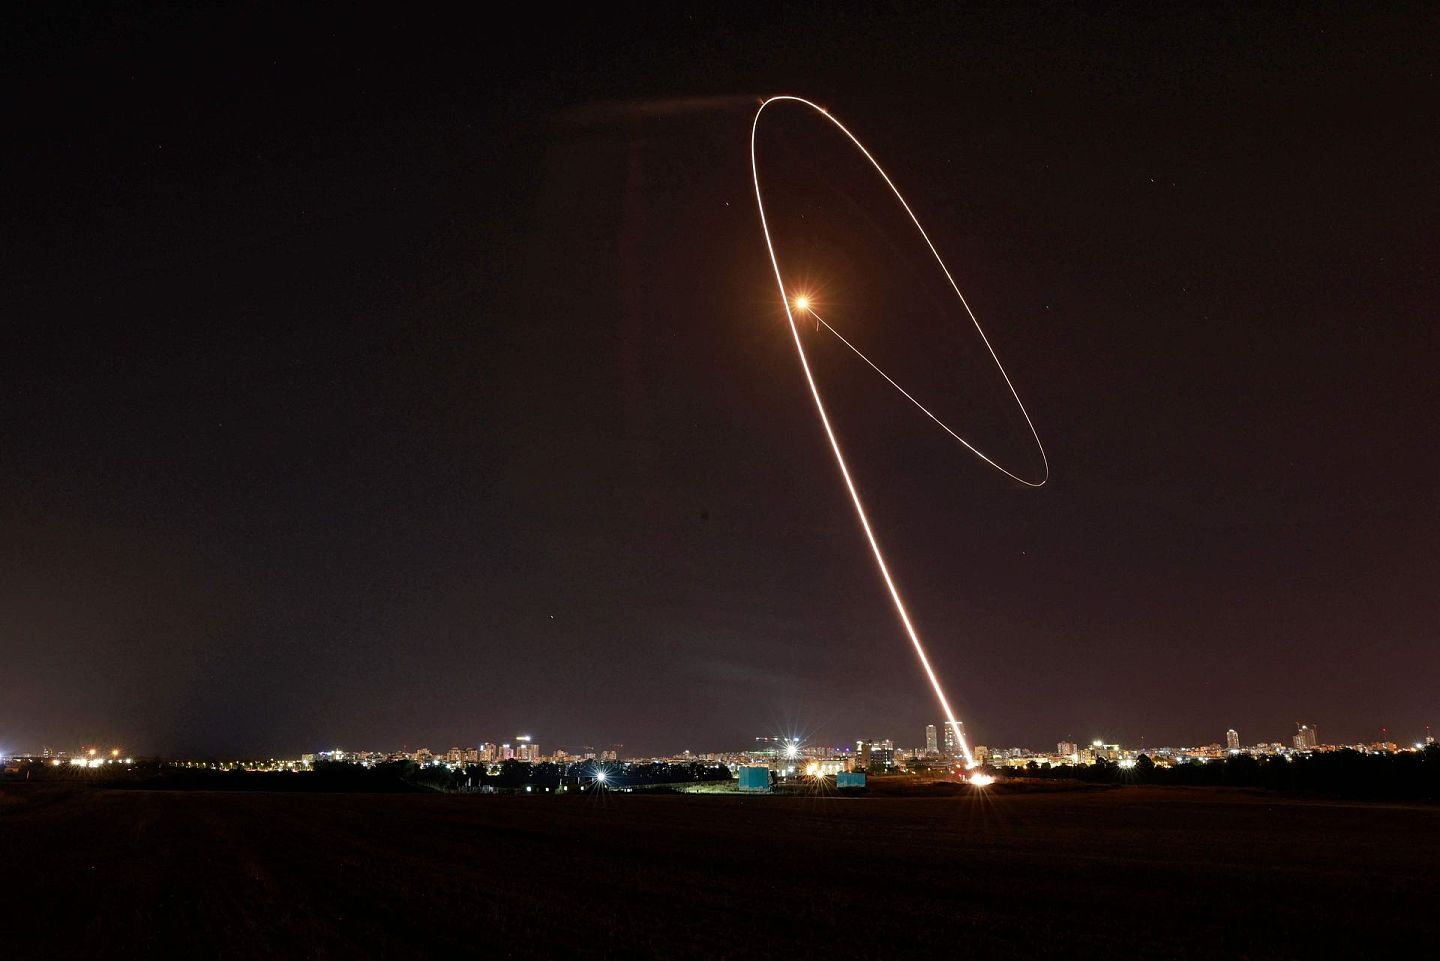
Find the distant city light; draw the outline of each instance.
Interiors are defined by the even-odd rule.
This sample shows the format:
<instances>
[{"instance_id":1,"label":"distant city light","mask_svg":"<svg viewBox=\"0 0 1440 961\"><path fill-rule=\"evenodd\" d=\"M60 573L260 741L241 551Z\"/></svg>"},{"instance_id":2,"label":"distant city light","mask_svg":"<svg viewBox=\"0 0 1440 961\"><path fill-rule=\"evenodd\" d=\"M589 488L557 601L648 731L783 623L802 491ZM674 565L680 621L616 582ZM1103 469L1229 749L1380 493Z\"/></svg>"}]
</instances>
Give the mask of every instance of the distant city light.
<instances>
[{"instance_id":1,"label":"distant city light","mask_svg":"<svg viewBox=\"0 0 1440 961\"><path fill-rule=\"evenodd\" d=\"M1000 748L976 745L969 763L960 753L959 737L947 737L943 753L935 750L939 725L927 725L925 747L902 748L891 739L860 739L839 748L793 736L757 737L753 749L695 754L692 749L666 756L621 758L616 750L569 752L561 748L542 756L533 738L524 734L517 740L528 752L501 753L497 744L486 742L475 748L436 753L426 748L390 752L333 750L287 759L199 761L179 759L148 762L163 767L229 771L315 771L327 761L345 762L369 768L399 761L425 768L444 767L463 776L462 791L526 793L529 777L512 786L485 781L502 774L502 764L554 765L562 778L558 789L541 783L527 789L532 793L584 789L630 792L635 781L648 786L649 776L633 765L694 767L704 761L705 774L691 773L689 779L722 780L753 768L764 772L769 786L804 777L818 788L830 777L890 773L936 776L984 788L1003 778L1063 777L1069 765L1111 767L1123 772L1117 779L1129 783L1154 779L1165 782L1165 772L1180 766L1218 765L1240 755L1261 762L1304 762L1311 757L1345 750L1367 755L1399 755L1427 752L1434 740L1388 741L1312 745L1314 726L1303 726L1307 737L1294 739L1294 748L1277 739L1235 749L1233 728L1212 742L1186 746L1142 745L1138 748L1100 741L1083 747L1068 738L1041 752L1018 746ZM114 764L135 772L133 757L121 757L122 747L104 750L84 745L73 752L45 750L42 754L0 752L2 776L29 776L31 768L109 769ZM611 769L622 773L623 783L611 785ZM840 788L857 786L841 778Z\"/></svg>"}]
</instances>

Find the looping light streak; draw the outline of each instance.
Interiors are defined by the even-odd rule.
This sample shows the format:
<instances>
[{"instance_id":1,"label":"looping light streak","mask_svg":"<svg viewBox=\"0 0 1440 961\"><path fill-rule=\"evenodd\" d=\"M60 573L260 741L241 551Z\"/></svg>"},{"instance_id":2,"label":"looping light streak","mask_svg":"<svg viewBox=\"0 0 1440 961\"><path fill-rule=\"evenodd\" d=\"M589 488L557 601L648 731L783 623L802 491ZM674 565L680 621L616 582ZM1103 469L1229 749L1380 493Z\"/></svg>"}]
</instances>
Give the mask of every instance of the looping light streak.
<instances>
[{"instance_id":1,"label":"looping light streak","mask_svg":"<svg viewBox=\"0 0 1440 961\"><path fill-rule=\"evenodd\" d=\"M757 109L752 124L750 147L753 181L760 220L778 289L807 385L861 527L900 620L968 764L975 767L973 755L914 626L869 521L813 375L795 317L795 310L803 310L838 338L943 429L994 469L1029 487L1042 487L1050 477L1048 459L1030 416L995 351L932 242L898 188L868 150L842 123L820 106L801 97L785 95L768 98ZM934 257L1001 374L1033 437L1045 470L1039 481L1026 479L1006 469L948 427L819 316L806 296L798 298L793 306L785 284L766 215L758 167L756 141L760 120L768 106L786 101L808 107L835 125L874 167L899 202Z\"/></svg>"}]
</instances>

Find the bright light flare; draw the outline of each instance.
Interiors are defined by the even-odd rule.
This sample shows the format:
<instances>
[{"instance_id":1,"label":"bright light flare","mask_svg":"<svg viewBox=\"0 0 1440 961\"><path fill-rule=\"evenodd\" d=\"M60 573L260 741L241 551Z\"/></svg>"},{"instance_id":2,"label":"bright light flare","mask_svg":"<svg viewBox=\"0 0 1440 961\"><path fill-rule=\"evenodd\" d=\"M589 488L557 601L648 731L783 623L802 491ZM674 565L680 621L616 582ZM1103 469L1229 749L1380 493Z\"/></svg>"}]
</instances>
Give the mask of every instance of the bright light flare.
<instances>
[{"instance_id":1,"label":"bright light flare","mask_svg":"<svg viewBox=\"0 0 1440 961\"><path fill-rule=\"evenodd\" d=\"M986 774L975 774L969 780L970 784L976 787L987 787L993 784L996 780L993 776Z\"/></svg>"},{"instance_id":2,"label":"bright light flare","mask_svg":"<svg viewBox=\"0 0 1440 961\"><path fill-rule=\"evenodd\" d=\"M1038 480L1027 479L1009 471L941 423L957 440L997 470L1030 487L1041 487L1049 480L1049 462L1035 428L1015 388L987 337L936 249L898 188L863 144L846 127L817 104L797 96L775 96L762 102L753 119L750 146L753 182L761 225L782 303L785 307L799 361L819 418L875 562L890 595L892 603L967 762L972 769L976 763L963 732L924 649L874 533L815 381L795 317L796 310L816 316L817 328L822 322L814 313L807 293L789 297L767 220L759 173L756 143L760 120L767 107L785 101L806 106L830 122L856 147L886 183L924 241L975 328L1007 386L1032 435L1044 466L1044 475ZM929 415L928 411L880 370L881 375ZM971 784L989 776L979 775Z\"/></svg>"},{"instance_id":3,"label":"bright light flare","mask_svg":"<svg viewBox=\"0 0 1440 961\"><path fill-rule=\"evenodd\" d=\"M603 784L607 782L608 778L607 772L603 770L597 770L594 776L594 780L598 783Z\"/></svg>"}]
</instances>

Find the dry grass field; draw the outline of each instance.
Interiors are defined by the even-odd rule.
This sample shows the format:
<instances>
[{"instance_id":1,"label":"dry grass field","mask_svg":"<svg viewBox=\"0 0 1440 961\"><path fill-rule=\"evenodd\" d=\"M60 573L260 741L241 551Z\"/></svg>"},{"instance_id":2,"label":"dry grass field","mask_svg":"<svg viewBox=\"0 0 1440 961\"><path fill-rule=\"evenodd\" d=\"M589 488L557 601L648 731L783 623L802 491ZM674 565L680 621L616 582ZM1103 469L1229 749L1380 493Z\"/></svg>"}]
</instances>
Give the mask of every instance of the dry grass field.
<instances>
[{"instance_id":1,"label":"dry grass field","mask_svg":"<svg viewBox=\"0 0 1440 961\"><path fill-rule=\"evenodd\" d=\"M909 958L1074 957L1209 958L1433 957L1440 940L1440 807L1333 803L1209 789L1153 788L950 796L786 797L635 795L516 797L118 790L13 784L0 787L0 848L7 884L4 943L19 957Z\"/></svg>"}]
</instances>

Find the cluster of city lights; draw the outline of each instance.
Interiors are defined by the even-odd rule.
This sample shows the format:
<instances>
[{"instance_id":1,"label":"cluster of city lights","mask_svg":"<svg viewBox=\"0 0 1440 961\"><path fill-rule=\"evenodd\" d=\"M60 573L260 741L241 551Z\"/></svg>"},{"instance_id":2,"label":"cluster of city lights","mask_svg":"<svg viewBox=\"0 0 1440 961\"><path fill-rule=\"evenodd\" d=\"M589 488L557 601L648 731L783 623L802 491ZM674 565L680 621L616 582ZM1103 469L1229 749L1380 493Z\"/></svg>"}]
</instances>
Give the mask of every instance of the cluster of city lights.
<instances>
[{"instance_id":1,"label":"cluster of city lights","mask_svg":"<svg viewBox=\"0 0 1440 961\"><path fill-rule=\"evenodd\" d=\"M1319 744L1313 724L1301 724L1289 745L1276 740L1244 746L1237 730L1227 729L1223 742L1190 747L1127 746L1098 739L1084 745L1068 740L1057 742L1054 751L1033 751L1024 747L992 748L975 744L969 761L958 752L959 745L947 737L942 748L934 724L927 726L924 748L898 749L891 739L863 739L841 746L829 746L794 735L759 737L753 749L697 755L691 752L647 759L654 764L705 764L728 767L731 777L743 779L744 772L762 769L780 780L801 779L820 785L844 775L842 787L863 786L863 777L904 773L934 776L984 789L1009 776L1025 777L1027 769L1112 764L1124 772L1137 774L1142 762L1158 768L1217 763L1236 756L1271 757L1292 761L1310 754L1346 750L1365 754L1431 751L1436 741L1427 728L1423 741L1397 743L1387 739L1369 743ZM285 771L293 773L315 770L316 761L340 761L367 767L398 760L458 770L461 764L425 750L387 754L334 750L290 760L170 760L162 762L165 767L227 771ZM586 787L598 790L629 791L627 767L646 758L620 759L614 750L572 758L557 749L553 758L538 759L561 766ZM117 747L107 751L88 746L75 753L33 755L0 751L0 765L6 774L19 774L26 764L78 769L132 768L136 762ZM489 774L499 773L502 765L488 761Z\"/></svg>"},{"instance_id":2,"label":"cluster of city lights","mask_svg":"<svg viewBox=\"0 0 1440 961\"><path fill-rule=\"evenodd\" d=\"M68 759L55 758L50 761L51 765L57 767L67 764L72 767L83 768L98 768L106 765L115 764L131 765L134 760L128 757L122 758L120 748L115 748L110 751L108 756L103 756L94 748L89 748L81 755L75 756Z\"/></svg>"}]
</instances>

